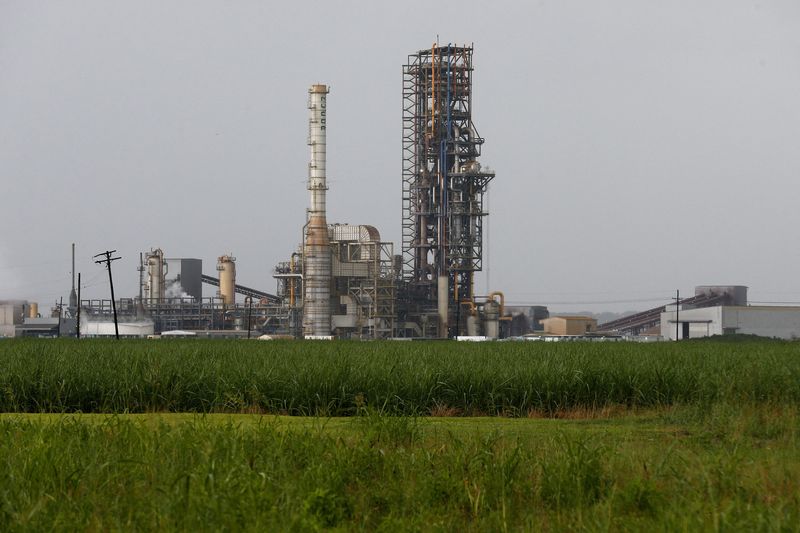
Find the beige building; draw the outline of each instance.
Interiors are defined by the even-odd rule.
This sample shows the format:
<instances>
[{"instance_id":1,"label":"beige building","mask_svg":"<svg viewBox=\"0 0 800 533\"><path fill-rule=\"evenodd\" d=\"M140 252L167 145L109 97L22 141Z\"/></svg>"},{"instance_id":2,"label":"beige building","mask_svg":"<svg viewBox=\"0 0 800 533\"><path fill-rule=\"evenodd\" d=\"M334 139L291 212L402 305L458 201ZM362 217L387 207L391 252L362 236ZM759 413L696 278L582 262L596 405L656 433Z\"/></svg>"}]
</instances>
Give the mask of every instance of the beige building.
<instances>
[{"instance_id":1,"label":"beige building","mask_svg":"<svg viewBox=\"0 0 800 533\"><path fill-rule=\"evenodd\" d=\"M543 333L551 335L582 335L597 331L597 320L593 318L584 316L557 316L539 320L544 329Z\"/></svg>"}]
</instances>

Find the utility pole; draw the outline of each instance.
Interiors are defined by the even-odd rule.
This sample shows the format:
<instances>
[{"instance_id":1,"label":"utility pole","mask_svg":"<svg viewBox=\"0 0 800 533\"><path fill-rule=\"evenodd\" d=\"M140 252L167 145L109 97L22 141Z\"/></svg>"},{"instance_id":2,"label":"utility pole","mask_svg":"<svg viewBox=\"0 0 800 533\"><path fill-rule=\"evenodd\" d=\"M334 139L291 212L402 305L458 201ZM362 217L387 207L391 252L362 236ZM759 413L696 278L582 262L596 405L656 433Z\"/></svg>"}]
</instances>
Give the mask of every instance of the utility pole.
<instances>
[{"instance_id":1,"label":"utility pole","mask_svg":"<svg viewBox=\"0 0 800 533\"><path fill-rule=\"evenodd\" d=\"M111 295L112 308L113 312L115 329L115 336L118 341L119 339L117 315L111 268L111 264L113 261L121 259L121 257L111 257L117 250L111 250L95 255L94 258L104 256L104 259L96 260L95 263L100 264L105 263L108 271Z\"/></svg>"},{"instance_id":2,"label":"utility pole","mask_svg":"<svg viewBox=\"0 0 800 533\"><path fill-rule=\"evenodd\" d=\"M679 290L677 290L675 299L676 303L676 341L680 340L680 322L679 318L680 306L680 295Z\"/></svg>"},{"instance_id":3,"label":"utility pole","mask_svg":"<svg viewBox=\"0 0 800 533\"><path fill-rule=\"evenodd\" d=\"M80 331L81 309L80 300L81 296L81 273L78 273L78 278L77 301L77 310L76 314L77 318L76 329L76 338L80 339L81 334Z\"/></svg>"}]
</instances>

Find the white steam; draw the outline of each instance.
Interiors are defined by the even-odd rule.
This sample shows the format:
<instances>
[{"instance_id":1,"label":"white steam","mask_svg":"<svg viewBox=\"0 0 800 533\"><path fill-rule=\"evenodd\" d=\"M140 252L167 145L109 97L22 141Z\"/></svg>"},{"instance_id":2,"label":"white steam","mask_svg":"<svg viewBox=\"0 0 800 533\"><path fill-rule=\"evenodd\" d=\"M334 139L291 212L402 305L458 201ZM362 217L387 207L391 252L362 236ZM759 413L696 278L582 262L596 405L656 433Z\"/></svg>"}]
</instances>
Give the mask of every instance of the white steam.
<instances>
[{"instance_id":1,"label":"white steam","mask_svg":"<svg viewBox=\"0 0 800 533\"><path fill-rule=\"evenodd\" d=\"M174 280L169 282L165 290L165 298L170 299L189 299L194 300L194 297L190 295L184 291L182 286L178 280Z\"/></svg>"}]
</instances>

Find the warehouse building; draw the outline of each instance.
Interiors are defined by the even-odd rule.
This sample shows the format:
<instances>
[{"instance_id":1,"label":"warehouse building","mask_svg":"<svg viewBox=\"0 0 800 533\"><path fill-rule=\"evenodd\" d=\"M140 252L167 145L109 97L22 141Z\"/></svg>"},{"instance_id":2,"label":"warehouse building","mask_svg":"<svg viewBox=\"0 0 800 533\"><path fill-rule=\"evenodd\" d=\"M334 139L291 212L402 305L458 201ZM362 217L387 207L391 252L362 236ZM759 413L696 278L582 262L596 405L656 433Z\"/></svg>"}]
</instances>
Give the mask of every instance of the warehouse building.
<instances>
[{"instance_id":1,"label":"warehouse building","mask_svg":"<svg viewBox=\"0 0 800 533\"><path fill-rule=\"evenodd\" d=\"M558 316L539 320L543 327L543 333L546 335L559 335L563 336L570 335L583 335L597 331L597 320L593 318L585 316Z\"/></svg>"},{"instance_id":2,"label":"warehouse building","mask_svg":"<svg viewBox=\"0 0 800 533\"><path fill-rule=\"evenodd\" d=\"M800 307L756 306L720 306L677 310L674 305L661 315L661 335L666 339L673 340L732 334L744 334L783 339L800 339Z\"/></svg>"}]
</instances>

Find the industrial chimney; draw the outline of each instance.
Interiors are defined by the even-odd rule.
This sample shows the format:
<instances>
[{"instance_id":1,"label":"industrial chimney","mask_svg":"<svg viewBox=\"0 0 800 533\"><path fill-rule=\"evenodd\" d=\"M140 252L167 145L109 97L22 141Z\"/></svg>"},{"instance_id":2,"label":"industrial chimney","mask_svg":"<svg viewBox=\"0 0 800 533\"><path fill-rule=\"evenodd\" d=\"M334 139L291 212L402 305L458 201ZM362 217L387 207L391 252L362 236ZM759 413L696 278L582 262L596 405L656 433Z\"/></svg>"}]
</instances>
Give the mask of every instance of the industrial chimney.
<instances>
[{"instance_id":1,"label":"industrial chimney","mask_svg":"<svg viewBox=\"0 0 800 533\"><path fill-rule=\"evenodd\" d=\"M331 280L331 259L326 214L326 99L330 89L325 85L318 84L310 86L308 105L310 111L308 144L311 148L311 159L309 166L308 190L310 191L310 205L306 227L304 249L304 283L303 332L305 336L329 336L331 332L330 290Z\"/></svg>"}]
</instances>

